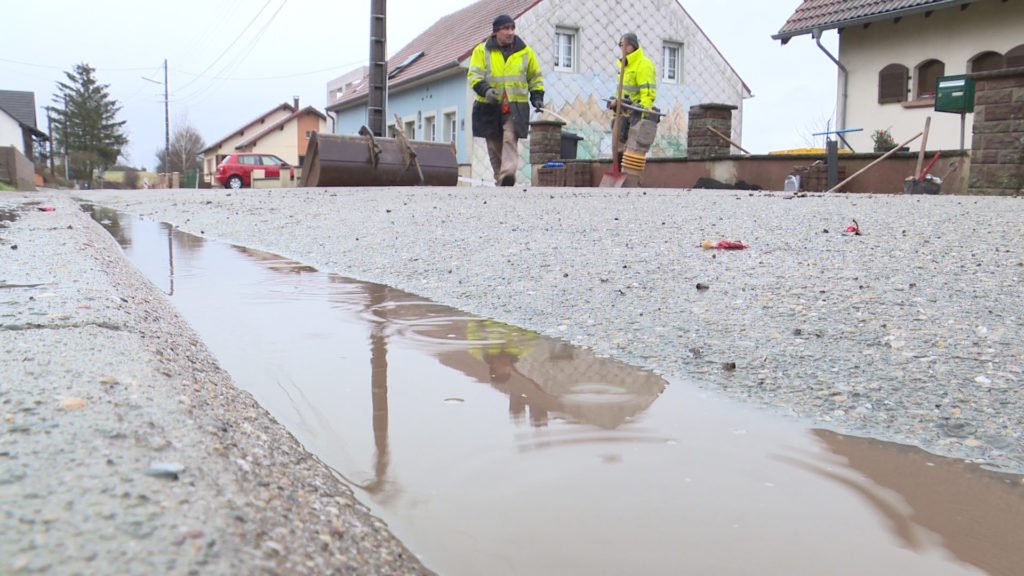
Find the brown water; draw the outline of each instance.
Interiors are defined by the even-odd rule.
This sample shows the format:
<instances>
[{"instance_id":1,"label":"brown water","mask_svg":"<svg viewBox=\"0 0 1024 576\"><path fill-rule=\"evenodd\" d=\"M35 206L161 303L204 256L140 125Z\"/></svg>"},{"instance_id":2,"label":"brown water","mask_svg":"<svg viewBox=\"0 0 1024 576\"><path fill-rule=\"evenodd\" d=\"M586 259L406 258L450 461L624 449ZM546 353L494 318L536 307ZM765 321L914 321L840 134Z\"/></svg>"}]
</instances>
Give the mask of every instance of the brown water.
<instances>
[{"instance_id":1,"label":"brown water","mask_svg":"<svg viewBox=\"0 0 1024 576\"><path fill-rule=\"evenodd\" d=\"M1021 477L1004 475L900 445L806 429L680 382L674 382L525 330L483 319L396 289L324 273L274 255L190 236L163 225L95 207L91 212L118 239L129 259L166 293L228 371L311 451L346 477L366 504L432 569L443 575L565 574L864 575L1024 574L1024 488Z\"/></svg>"}]
</instances>

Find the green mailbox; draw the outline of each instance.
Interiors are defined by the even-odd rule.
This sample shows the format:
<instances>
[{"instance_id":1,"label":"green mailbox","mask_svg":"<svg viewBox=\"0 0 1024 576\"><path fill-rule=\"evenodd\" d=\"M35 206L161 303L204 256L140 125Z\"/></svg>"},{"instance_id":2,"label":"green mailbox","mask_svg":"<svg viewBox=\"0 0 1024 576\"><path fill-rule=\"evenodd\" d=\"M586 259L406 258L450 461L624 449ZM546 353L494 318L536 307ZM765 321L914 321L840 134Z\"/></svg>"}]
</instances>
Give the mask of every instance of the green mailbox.
<instances>
[{"instance_id":1,"label":"green mailbox","mask_svg":"<svg viewBox=\"0 0 1024 576\"><path fill-rule=\"evenodd\" d=\"M975 87L974 80L964 75L956 75L952 76L942 76L937 79L934 110L938 112L965 113L974 111Z\"/></svg>"}]
</instances>

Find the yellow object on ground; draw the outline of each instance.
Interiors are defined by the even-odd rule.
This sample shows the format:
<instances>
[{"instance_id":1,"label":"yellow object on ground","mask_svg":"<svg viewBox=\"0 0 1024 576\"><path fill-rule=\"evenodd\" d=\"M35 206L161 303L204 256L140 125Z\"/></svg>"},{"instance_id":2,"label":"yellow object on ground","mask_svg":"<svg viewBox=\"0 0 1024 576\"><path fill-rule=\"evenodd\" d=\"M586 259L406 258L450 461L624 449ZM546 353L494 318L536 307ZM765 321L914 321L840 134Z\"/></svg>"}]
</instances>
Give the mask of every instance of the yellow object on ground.
<instances>
[{"instance_id":1,"label":"yellow object on ground","mask_svg":"<svg viewBox=\"0 0 1024 576\"><path fill-rule=\"evenodd\" d=\"M773 151L769 152L769 155L805 155L825 154L828 152L823 148L798 148L796 149L792 149ZM838 154L851 154L852 152L846 149L839 149Z\"/></svg>"}]
</instances>

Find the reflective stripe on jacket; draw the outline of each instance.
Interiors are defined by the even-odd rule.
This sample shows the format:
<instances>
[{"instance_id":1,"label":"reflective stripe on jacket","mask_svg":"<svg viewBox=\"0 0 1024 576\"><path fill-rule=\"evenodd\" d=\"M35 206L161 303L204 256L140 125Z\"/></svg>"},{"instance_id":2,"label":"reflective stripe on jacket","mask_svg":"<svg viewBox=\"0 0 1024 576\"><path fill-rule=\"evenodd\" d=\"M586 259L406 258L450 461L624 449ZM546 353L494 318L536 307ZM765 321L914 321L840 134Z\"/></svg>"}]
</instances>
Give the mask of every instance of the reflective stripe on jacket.
<instances>
[{"instance_id":1,"label":"reflective stripe on jacket","mask_svg":"<svg viewBox=\"0 0 1024 576\"><path fill-rule=\"evenodd\" d=\"M650 58L644 55L642 48L638 48L626 57L627 62L623 79L623 95L644 108L651 108L656 98L656 74L654 65ZM617 69L621 69L621 61L617 61Z\"/></svg>"}]
</instances>

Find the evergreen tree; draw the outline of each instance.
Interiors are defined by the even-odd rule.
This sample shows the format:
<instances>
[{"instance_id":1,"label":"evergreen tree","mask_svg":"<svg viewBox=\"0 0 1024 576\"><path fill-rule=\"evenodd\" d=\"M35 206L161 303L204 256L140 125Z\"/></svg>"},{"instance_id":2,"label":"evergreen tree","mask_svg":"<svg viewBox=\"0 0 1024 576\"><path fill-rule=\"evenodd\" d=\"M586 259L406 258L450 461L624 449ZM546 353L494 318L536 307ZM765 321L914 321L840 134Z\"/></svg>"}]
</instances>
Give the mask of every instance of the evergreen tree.
<instances>
[{"instance_id":1,"label":"evergreen tree","mask_svg":"<svg viewBox=\"0 0 1024 576\"><path fill-rule=\"evenodd\" d=\"M47 108L52 117L56 156L67 150L70 168L76 179L92 182L96 168L106 169L115 164L129 141L123 130L125 122L116 120L121 107L109 94L107 85L98 83L94 75L95 69L84 63L73 66L72 71L66 71L67 82L57 82L57 92L53 97L54 105Z\"/></svg>"}]
</instances>

